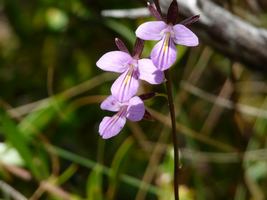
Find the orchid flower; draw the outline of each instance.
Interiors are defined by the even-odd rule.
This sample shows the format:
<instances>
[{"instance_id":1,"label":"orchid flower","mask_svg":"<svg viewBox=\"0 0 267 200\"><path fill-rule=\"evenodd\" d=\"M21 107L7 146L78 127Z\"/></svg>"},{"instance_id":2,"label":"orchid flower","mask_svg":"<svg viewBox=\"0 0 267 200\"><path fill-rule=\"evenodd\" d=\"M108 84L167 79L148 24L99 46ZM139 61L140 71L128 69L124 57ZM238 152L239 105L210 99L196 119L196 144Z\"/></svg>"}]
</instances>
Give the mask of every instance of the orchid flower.
<instances>
[{"instance_id":1,"label":"orchid flower","mask_svg":"<svg viewBox=\"0 0 267 200\"><path fill-rule=\"evenodd\" d=\"M199 44L198 37L189 29L185 26L197 20L200 17L197 15L192 17L183 24L176 24L176 20L178 15L178 6L176 0L173 0L168 10L167 19L168 20L164 20L161 14L160 8L157 4L157 10L153 4L148 4L149 9L151 12L159 21L150 22L146 22L142 24L137 28L136 32L136 36L144 40L154 40L159 41L154 47L151 52L150 56L154 64L159 69L163 71L169 68L173 65L176 60L177 54L177 50L175 44L187 46L196 46Z\"/></svg>"},{"instance_id":2,"label":"orchid flower","mask_svg":"<svg viewBox=\"0 0 267 200\"><path fill-rule=\"evenodd\" d=\"M143 117L145 113L145 109L143 101L137 96L135 96L131 98L127 101L122 102L120 101L115 97L111 95L111 96L107 97L101 104L101 109L110 111L117 112L116 114L111 117L105 116L107 117L104 117L99 126L99 132L103 139L107 139L112 137L118 134L124 126L126 122L126 118L127 119L131 121L140 121Z\"/></svg>"},{"instance_id":3,"label":"orchid flower","mask_svg":"<svg viewBox=\"0 0 267 200\"><path fill-rule=\"evenodd\" d=\"M138 38L135 46L133 56L131 56L122 41L117 38L115 41L120 50L121 51L112 51L105 54L97 61L96 65L103 70L107 71L116 72L121 74L118 78L113 84L111 88L111 92L114 97L116 97L119 101L123 102L128 100L136 94L139 87L139 79L144 80L151 84L159 84L163 82L164 76L162 72L155 66L151 60L146 58L142 59L139 58L143 48L143 41Z\"/></svg>"}]
</instances>

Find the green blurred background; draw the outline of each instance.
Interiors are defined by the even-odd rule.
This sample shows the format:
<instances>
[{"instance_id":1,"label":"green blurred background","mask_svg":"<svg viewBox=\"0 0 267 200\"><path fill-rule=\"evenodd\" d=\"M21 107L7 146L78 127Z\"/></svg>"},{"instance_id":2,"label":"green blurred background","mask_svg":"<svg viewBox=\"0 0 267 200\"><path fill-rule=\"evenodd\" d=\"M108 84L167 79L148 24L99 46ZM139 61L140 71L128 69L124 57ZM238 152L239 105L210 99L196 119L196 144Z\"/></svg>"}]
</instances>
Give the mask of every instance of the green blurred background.
<instances>
[{"instance_id":1,"label":"green blurred background","mask_svg":"<svg viewBox=\"0 0 267 200\"><path fill-rule=\"evenodd\" d=\"M146 1L103 0L0 0L0 7L0 199L42 199L137 200L169 200L173 198L172 183L173 160L167 102L164 92L164 85L154 86L143 83L138 94L152 91L159 92L158 96L145 102L155 120L128 123L119 135L109 140L103 141L98 134L98 126L103 117L112 114L101 110L98 105L110 92L111 83L118 76L111 73L106 73L97 68L95 62L106 52L115 49L114 37L120 37L131 50L135 39L134 32L138 25L154 18L124 19L101 18L100 11L106 9L120 9L144 7ZM267 151L266 147L267 115L267 78L265 74L248 70L247 67L215 51L201 40L200 47L190 49L179 47L179 56L176 64L171 71L173 79L179 138L182 148L180 152L181 160L180 196L182 200L230 199L239 200L252 199L256 200L267 199ZM267 27L267 13L263 2L261 12L255 12L246 1L223 1L216 1L222 6L231 4L232 11L246 20L258 26ZM148 56L154 42L147 42L143 55Z\"/></svg>"}]
</instances>

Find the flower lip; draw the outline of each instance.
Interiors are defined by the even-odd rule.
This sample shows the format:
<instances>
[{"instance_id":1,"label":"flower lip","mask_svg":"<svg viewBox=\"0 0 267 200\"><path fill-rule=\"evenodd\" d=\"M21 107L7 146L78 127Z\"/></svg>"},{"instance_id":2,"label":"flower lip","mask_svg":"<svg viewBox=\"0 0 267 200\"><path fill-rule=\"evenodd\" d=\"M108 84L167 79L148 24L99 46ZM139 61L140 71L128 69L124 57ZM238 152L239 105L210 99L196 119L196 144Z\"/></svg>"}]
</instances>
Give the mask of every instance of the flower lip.
<instances>
[{"instance_id":1,"label":"flower lip","mask_svg":"<svg viewBox=\"0 0 267 200\"><path fill-rule=\"evenodd\" d=\"M111 88L111 91L112 95L116 97L120 102L124 102L128 100L136 94L139 87L139 82L138 78L135 72L138 70L135 70L134 65L127 65L128 69L117 78L113 84Z\"/></svg>"},{"instance_id":2,"label":"flower lip","mask_svg":"<svg viewBox=\"0 0 267 200\"><path fill-rule=\"evenodd\" d=\"M126 114L126 112L118 112L119 113L117 113L111 117L104 117L99 126L99 132L103 139L108 139L118 134L124 126L126 122L126 117L125 115L123 116L124 113Z\"/></svg>"},{"instance_id":3,"label":"flower lip","mask_svg":"<svg viewBox=\"0 0 267 200\"><path fill-rule=\"evenodd\" d=\"M176 58L176 51L177 51L170 31L166 31L168 32L165 32L163 37L154 47L151 52L150 56L153 63L159 70L163 71L169 68L175 62Z\"/></svg>"}]
</instances>

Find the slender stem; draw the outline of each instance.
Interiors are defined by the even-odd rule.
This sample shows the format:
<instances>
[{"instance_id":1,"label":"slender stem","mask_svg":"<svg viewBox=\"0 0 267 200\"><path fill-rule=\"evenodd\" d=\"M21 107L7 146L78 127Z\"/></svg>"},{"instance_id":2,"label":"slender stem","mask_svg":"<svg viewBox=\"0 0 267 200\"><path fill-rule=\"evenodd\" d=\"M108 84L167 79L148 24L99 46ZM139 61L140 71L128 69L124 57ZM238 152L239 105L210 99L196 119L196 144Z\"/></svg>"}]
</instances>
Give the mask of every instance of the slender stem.
<instances>
[{"instance_id":1,"label":"slender stem","mask_svg":"<svg viewBox=\"0 0 267 200\"><path fill-rule=\"evenodd\" d=\"M170 78L169 70L166 70L165 73L166 83L166 87L167 91L168 101L170 113L172 126L172 138L174 150L174 192L175 200L179 200L179 157L177 137L176 132L176 120L174 104L173 98L172 87L171 76Z\"/></svg>"}]
</instances>

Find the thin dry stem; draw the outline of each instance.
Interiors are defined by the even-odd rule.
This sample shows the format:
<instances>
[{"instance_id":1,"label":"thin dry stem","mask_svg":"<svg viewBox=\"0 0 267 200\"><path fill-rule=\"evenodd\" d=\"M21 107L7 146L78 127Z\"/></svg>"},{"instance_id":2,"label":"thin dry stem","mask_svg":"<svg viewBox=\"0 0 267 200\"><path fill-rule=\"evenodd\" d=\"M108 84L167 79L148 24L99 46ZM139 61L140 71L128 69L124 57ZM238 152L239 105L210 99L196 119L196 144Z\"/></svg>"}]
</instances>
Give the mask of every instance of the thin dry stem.
<instances>
[{"instance_id":1,"label":"thin dry stem","mask_svg":"<svg viewBox=\"0 0 267 200\"><path fill-rule=\"evenodd\" d=\"M175 200L179 200L179 158L179 149L176 132L176 119L174 103L172 89L172 85L171 78L168 70L165 71L166 84L168 100L169 107L171 119L172 135L172 139L174 151L174 192Z\"/></svg>"}]
</instances>

